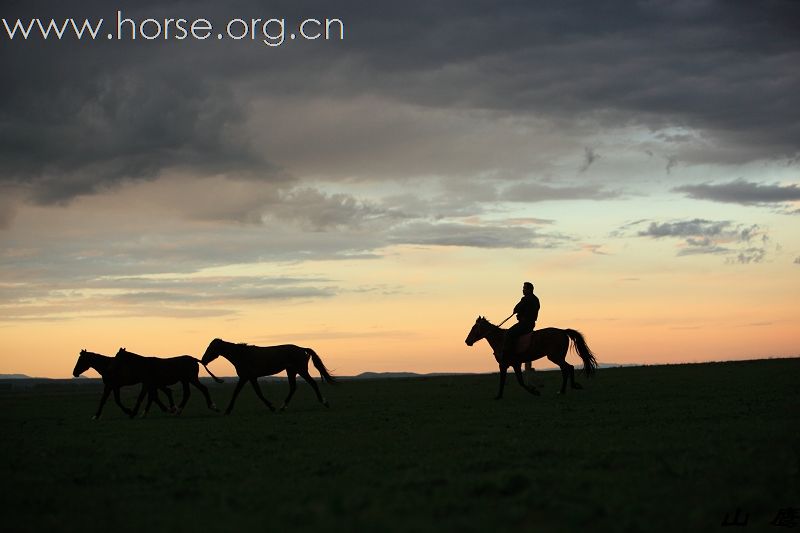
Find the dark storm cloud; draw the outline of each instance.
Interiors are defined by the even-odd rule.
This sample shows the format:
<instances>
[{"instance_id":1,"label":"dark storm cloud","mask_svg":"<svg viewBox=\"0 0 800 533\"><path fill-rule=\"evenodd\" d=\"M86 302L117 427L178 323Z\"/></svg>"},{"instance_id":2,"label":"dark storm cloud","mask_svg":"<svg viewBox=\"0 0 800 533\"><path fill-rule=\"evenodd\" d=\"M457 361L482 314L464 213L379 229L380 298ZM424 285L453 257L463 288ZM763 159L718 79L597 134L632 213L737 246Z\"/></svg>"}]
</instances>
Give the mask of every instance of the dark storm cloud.
<instances>
[{"instance_id":1,"label":"dark storm cloud","mask_svg":"<svg viewBox=\"0 0 800 533\"><path fill-rule=\"evenodd\" d=\"M16 82L5 86L0 125L0 178L5 184L19 185L39 204L57 203L128 180L153 178L166 168L188 168L211 174L218 172L276 174L276 169L248 146L245 139L237 138L235 127L243 112L225 85L213 80L204 80L184 64L167 64L164 59L154 58L137 63L134 57L107 57L110 63L88 72L84 66L72 72L57 68L37 84L28 81L29 71L36 68L28 65L5 65ZM8 54L27 55L16 42ZM60 43L52 46L54 57L60 52ZM74 52L78 58L83 54L92 55L93 50ZM52 60L48 54L42 61Z\"/></svg>"},{"instance_id":2,"label":"dark storm cloud","mask_svg":"<svg viewBox=\"0 0 800 533\"><path fill-rule=\"evenodd\" d=\"M687 185L674 188L673 191L685 193L688 197L719 202L735 203L747 205L788 202L800 200L800 187L794 184L782 186L778 184L764 185L739 179L730 182L717 184L709 183L694 185Z\"/></svg>"},{"instance_id":3,"label":"dark storm cloud","mask_svg":"<svg viewBox=\"0 0 800 533\"><path fill-rule=\"evenodd\" d=\"M435 109L478 109L503 115L546 117L555 124L593 124L608 128L632 124L653 128L676 126L698 129L714 140L715 150L687 147L680 161L738 161L796 156L800 134L800 76L796 67L800 58L800 3L785 1L747 2L575 1L502 3L473 0L387 4L354 0L324 4L308 1L269 5L254 1L173 3L153 2L81 2L79 7L61 2L20 3L2 8L2 17L113 16L118 8L135 18L206 17L218 25L233 17L342 18L346 29L344 42L289 42L275 49L258 42L177 41L23 42L0 37L0 67L5 76L0 88L0 183L16 185L39 203L61 202L129 180L151 179L168 168L185 168L199 174L223 174L278 181L292 176L269 146L255 146L240 125L251 111L252 100L291 95L302 119L304 99L328 97L332 105L360 94L379 95L383 100ZM259 127L279 131L283 124L259 118ZM347 132L346 117L339 131Z\"/></svg>"}]
</instances>

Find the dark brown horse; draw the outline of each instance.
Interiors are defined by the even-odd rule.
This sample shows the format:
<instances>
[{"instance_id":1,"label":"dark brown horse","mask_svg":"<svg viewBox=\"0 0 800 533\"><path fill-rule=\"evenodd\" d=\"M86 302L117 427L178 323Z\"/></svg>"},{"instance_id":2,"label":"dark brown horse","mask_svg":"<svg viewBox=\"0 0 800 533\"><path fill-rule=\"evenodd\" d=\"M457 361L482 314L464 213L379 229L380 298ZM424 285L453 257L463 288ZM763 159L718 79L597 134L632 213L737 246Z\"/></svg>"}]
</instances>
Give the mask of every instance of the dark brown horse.
<instances>
[{"instance_id":1,"label":"dark brown horse","mask_svg":"<svg viewBox=\"0 0 800 533\"><path fill-rule=\"evenodd\" d=\"M320 373L323 380L332 384L335 380L314 350L294 345L283 345L263 347L231 343L217 338L210 342L201 360L202 364L207 365L219 356L223 356L234 365L239 379L225 413L230 414L238 395L245 384L250 382L257 395L271 411L275 411L273 405L264 397L257 381L258 377L272 375L286 370L290 388L289 393L280 409L286 408L296 389L296 375L300 375L314 390L319 401L328 408L329 403L321 394L317 384L308 371L309 357Z\"/></svg>"},{"instance_id":2,"label":"dark brown horse","mask_svg":"<svg viewBox=\"0 0 800 533\"><path fill-rule=\"evenodd\" d=\"M124 348L120 348L114 359L134 369L142 376L143 386L133 411L130 416L134 417L137 413L146 392L148 393L148 401L143 412L143 417L147 414L152 402L157 400L156 389L179 382L183 385L183 396L180 404L177 409L177 414L181 413L187 402L190 395L189 383L193 385L201 391L205 398L209 409L219 411L211 399L208 388L199 381L199 360L189 355L185 355L168 358L146 357L128 351ZM203 365L206 370L217 383L224 382L212 374L204 364Z\"/></svg>"},{"instance_id":3,"label":"dark brown horse","mask_svg":"<svg viewBox=\"0 0 800 533\"><path fill-rule=\"evenodd\" d=\"M101 375L104 385L104 389L97 412L92 418L96 420L100 418L105 403L109 395L113 390L115 402L129 417L133 412L122 404L120 398L120 388L124 386L135 385L143 382L143 376L137 373L135 368L126 365L124 361L118 361L111 357L91 352L84 349L80 351L79 357L73 370L73 376L78 377L91 367ZM171 391L168 387L159 387L164 392L169 400L170 408L166 408L156 395L153 401L164 411L174 412L175 408ZM143 383L142 392L147 388Z\"/></svg>"},{"instance_id":4,"label":"dark brown horse","mask_svg":"<svg viewBox=\"0 0 800 533\"><path fill-rule=\"evenodd\" d=\"M504 338L506 330L494 325L485 318L479 316L464 342L469 346L482 339L486 339L492 348L500 370L500 380L499 391L496 399L502 398L508 366L513 368L519 384L531 394L539 394L534 386L525 384L520 371L523 363L546 357L561 369L562 383L560 394L564 394L568 380L574 390L582 388L574 379L574 367L565 360L572 339L574 348L583 361L585 376L590 377L597 371L597 362L594 355L586 343L581 333L571 329L545 328L521 337L515 353L501 356Z\"/></svg>"}]
</instances>

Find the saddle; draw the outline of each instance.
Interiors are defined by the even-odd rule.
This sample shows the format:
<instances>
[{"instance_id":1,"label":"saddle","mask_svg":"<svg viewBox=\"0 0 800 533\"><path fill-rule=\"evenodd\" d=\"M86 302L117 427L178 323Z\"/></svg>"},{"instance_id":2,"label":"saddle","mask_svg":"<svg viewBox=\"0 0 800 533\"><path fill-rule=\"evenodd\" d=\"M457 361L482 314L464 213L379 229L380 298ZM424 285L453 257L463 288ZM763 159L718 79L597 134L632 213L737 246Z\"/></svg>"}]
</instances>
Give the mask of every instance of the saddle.
<instances>
[{"instance_id":1,"label":"saddle","mask_svg":"<svg viewBox=\"0 0 800 533\"><path fill-rule=\"evenodd\" d=\"M533 343L533 332L521 335L517 341L515 353L520 354L530 351L532 347Z\"/></svg>"},{"instance_id":2,"label":"saddle","mask_svg":"<svg viewBox=\"0 0 800 533\"><path fill-rule=\"evenodd\" d=\"M518 339L515 349L515 354L518 355L524 354L532 349L534 343L533 339L534 333L532 332L521 335ZM497 353L494 354L497 355Z\"/></svg>"}]
</instances>

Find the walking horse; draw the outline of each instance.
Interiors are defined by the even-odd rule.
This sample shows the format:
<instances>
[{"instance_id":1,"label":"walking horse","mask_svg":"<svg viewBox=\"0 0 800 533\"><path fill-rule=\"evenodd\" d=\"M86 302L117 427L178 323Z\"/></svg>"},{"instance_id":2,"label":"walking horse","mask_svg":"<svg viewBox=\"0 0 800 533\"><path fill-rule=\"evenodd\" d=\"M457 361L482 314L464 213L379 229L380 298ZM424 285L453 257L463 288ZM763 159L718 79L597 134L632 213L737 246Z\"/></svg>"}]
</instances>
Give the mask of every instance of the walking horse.
<instances>
[{"instance_id":1,"label":"walking horse","mask_svg":"<svg viewBox=\"0 0 800 533\"><path fill-rule=\"evenodd\" d=\"M272 412L275 408L263 395L257 380L261 376L273 375L286 370L290 388L289 393L280 409L286 408L296 389L296 378L298 374L312 387L318 399L325 407L329 406L328 402L322 395L316 383L309 373L308 368L309 357L320 374L323 380L332 384L335 380L314 350L289 344L263 347L229 342L216 338L209 344L201 360L202 365L206 365L218 357L223 356L234 365L239 379L225 413L230 414L238 395L245 384L249 381L257 395Z\"/></svg>"},{"instance_id":2,"label":"walking horse","mask_svg":"<svg viewBox=\"0 0 800 533\"><path fill-rule=\"evenodd\" d=\"M496 399L502 398L508 366L512 366L519 385L532 394L539 395L538 390L532 385L526 385L522 377L521 368L522 364L546 357L560 368L562 376L561 395L566 392L567 381L574 390L583 388L574 380L574 367L565 361L571 340L575 350L583 361L584 374L589 378L597 371L597 361L581 333L572 329L544 328L522 336L517 343L517 350L511 354L501 354L506 330L488 321L485 317L479 316L464 342L469 346L482 339L486 339L492 348L500 370L500 380L499 389Z\"/></svg>"},{"instance_id":3,"label":"walking horse","mask_svg":"<svg viewBox=\"0 0 800 533\"><path fill-rule=\"evenodd\" d=\"M91 352L84 349L80 351L79 357L73 370L73 376L78 377L91 367L101 375L104 385L104 389L97 412L92 418L96 420L100 418L105 402L113 390L115 401L125 414L131 416L133 412L122 404L120 398L120 390L122 386L134 385L143 382L144 376L134 368L122 361L115 358ZM168 410L155 394L153 401L164 411L174 412L176 408L174 404L172 393L168 387L158 387L168 398L170 406ZM142 384L142 393L147 386Z\"/></svg>"},{"instance_id":4,"label":"walking horse","mask_svg":"<svg viewBox=\"0 0 800 533\"><path fill-rule=\"evenodd\" d=\"M123 361L138 372L142 376L143 386L133 411L130 416L134 418L147 391L148 401L143 412L143 417L147 414L152 402L157 400L156 389L181 382L183 389L182 400L177 409L177 414L181 413L187 402L190 395L189 383L200 390L206 400L208 408L214 411L219 411L211 398L207 387L199 381L199 360L188 355L166 358L146 357L128 351L124 348L120 348L114 360ZM217 383L224 382L212 374L203 364L206 370Z\"/></svg>"}]
</instances>

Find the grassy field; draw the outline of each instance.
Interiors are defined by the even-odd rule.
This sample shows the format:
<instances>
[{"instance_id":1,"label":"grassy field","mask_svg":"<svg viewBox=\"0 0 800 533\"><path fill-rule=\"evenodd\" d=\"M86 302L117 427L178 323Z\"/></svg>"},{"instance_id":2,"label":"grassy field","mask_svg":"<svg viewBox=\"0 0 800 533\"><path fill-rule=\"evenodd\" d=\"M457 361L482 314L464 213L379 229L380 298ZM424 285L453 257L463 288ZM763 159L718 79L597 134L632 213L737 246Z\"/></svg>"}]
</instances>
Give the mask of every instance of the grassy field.
<instances>
[{"instance_id":1,"label":"grassy field","mask_svg":"<svg viewBox=\"0 0 800 533\"><path fill-rule=\"evenodd\" d=\"M541 371L535 380L544 386L540 397L529 396L510 378L503 401L494 401L497 375L345 381L336 386L322 386L332 408L321 407L308 386L300 382L290 410L281 414L268 413L249 387L243 390L231 417L209 412L195 390L183 416L173 417L154 410L147 419L128 420L111 401L101 421L90 421L100 395L96 386L42 385L26 390L1 390L2 523L4 531L115 531L172 530L224 531L236 528L313 530L472 531L500 528L546 531L702 531L719 529L727 513L732 521L736 509L749 515L748 530L781 530L769 525L780 509L800 509L800 358L730 363L604 369L592 381L579 377L586 389L557 397L560 375ZM288 391L285 382L267 382L261 387L277 405ZM224 408L231 395L232 383L211 387L214 400ZM124 400L132 406L135 389L128 389Z\"/></svg>"}]
</instances>

